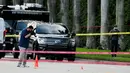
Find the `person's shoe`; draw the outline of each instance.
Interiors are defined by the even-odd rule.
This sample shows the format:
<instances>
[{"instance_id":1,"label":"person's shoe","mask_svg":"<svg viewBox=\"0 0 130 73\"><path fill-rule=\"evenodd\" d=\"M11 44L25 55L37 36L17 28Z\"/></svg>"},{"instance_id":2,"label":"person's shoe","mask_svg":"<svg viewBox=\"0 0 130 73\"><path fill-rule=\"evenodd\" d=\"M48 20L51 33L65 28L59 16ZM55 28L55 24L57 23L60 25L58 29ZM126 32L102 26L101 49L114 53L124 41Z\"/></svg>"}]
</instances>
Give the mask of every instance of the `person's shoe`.
<instances>
[{"instance_id":1,"label":"person's shoe","mask_svg":"<svg viewBox=\"0 0 130 73\"><path fill-rule=\"evenodd\" d=\"M28 67L30 66L24 65L22 66L24 67Z\"/></svg>"},{"instance_id":2,"label":"person's shoe","mask_svg":"<svg viewBox=\"0 0 130 73\"><path fill-rule=\"evenodd\" d=\"M22 64L18 64L17 67L20 67L21 65Z\"/></svg>"}]
</instances>

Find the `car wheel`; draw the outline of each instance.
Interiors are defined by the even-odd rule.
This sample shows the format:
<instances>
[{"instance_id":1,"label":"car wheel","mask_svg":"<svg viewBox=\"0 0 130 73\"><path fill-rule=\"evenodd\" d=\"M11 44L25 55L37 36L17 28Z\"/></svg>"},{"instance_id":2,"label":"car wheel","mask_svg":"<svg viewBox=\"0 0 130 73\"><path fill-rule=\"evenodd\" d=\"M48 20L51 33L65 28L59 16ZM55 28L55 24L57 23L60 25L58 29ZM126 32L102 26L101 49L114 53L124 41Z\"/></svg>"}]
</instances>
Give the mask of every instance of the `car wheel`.
<instances>
[{"instance_id":1,"label":"car wheel","mask_svg":"<svg viewBox=\"0 0 130 73\"><path fill-rule=\"evenodd\" d=\"M35 58L33 56L33 55L34 54L28 54L27 56L27 60Z\"/></svg>"},{"instance_id":2,"label":"car wheel","mask_svg":"<svg viewBox=\"0 0 130 73\"><path fill-rule=\"evenodd\" d=\"M33 51L38 51L38 45L36 41L33 45ZM38 56L38 60L40 60L40 55L37 53L33 53L33 58L35 61L36 57L37 56Z\"/></svg>"},{"instance_id":3,"label":"car wheel","mask_svg":"<svg viewBox=\"0 0 130 73\"><path fill-rule=\"evenodd\" d=\"M67 58L69 62L70 61L75 61L75 56L76 55L72 54L67 56L69 57Z\"/></svg>"},{"instance_id":4,"label":"car wheel","mask_svg":"<svg viewBox=\"0 0 130 73\"><path fill-rule=\"evenodd\" d=\"M68 54L67 58L69 62L70 61L75 61L75 54ZM76 46L71 47L73 46L71 46L69 47L70 51L75 52L76 50Z\"/></svg>"},{"instance_id":5,"label":"car wheel","mask_svg":"<svg viewBox=\"0 0 130 73\"><path fill-rule=\"evenodd\" d=\"M58 55L56 60L59 61L63 61L63 57L59 55L59 57Z\"/></svg>"},{"instance_id":6,"label":"car wheel","mask_svg":"<svg viewBox=\"0 0 130 73\"><path fill-rule=\"evenodd\" d=\"M27 60L29 60L30 56L28 54L27 56Z\"/></svg>"},{"instance_id":7,"label":"car wheel","mask_svg":"<svg viewBox=\"0 0 130 73\"><path fill-rule=\"evenodd\" d=\"M32 53L30 56L31 60L32 59L34 58Z\"/></svg>"},{"instance_id":8,"label":"car wheel","mask_svg":"<svg viewBox=\"0 0 130 73\"><path fill-rule=\"evenodd\" d=\"M13 52L12 55L13 53L13 57L17 59L18 57L19 59L19 52ZM16 45L13 49L13 51L19 51L18 45L17 47Z\"/></svg>"},{"instance_id":9,"label":"car wheel","mask_svg":"<svg viewBox=\"0 0 130 73\"><path fill-rule=\"evenodd\" d=\"M2 58L1 54L0 56L0 60Z\"/></svg>"},{"instance_id":10,"label":"car wheel","mask_svg":"<svg viewBox=\"0 0 130 73\"><path fill-rule=\"evenodd\" d=\"M1 52L0 55L0 60L3 56L4 58L6 53L5 52Z\"/></svg>"},{"instance_id":11,"label":"car wheel","mask_svg":"<svg viewBox=\"0 0 130 73\"><path fill-rule=\"evenodd\" d=\"M19 56L19 54L18 53L14 53L14 55L13 55L16 60Z\"/></svg>"}]
</instances>

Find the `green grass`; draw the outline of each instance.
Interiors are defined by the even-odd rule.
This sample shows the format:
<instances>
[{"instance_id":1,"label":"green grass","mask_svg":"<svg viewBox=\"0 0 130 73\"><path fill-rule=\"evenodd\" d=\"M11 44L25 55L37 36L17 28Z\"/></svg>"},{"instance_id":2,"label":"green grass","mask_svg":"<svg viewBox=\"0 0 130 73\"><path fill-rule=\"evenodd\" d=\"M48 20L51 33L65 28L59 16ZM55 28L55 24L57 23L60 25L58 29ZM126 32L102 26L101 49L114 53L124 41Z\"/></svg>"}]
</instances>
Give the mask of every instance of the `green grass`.
<instances>
[{"instance_id":1,"label":"green grass","mask_svg":"<svg viewBox=\"0 0 130 73\"><path fill-rule=\"evenodd\" d=\"M100 60L113 61L126 62L130 62L130 55L120 55L122 54L116 55L118 56L113 58L113 56L112 58L110 54L105 55L97 54L77 54L76 57L79 58L89 59L96 60ZM93 49L81 48L77 48L76 51L79 52L110 52L110 50L103 50Z\"/></svg>"}]
</instances>

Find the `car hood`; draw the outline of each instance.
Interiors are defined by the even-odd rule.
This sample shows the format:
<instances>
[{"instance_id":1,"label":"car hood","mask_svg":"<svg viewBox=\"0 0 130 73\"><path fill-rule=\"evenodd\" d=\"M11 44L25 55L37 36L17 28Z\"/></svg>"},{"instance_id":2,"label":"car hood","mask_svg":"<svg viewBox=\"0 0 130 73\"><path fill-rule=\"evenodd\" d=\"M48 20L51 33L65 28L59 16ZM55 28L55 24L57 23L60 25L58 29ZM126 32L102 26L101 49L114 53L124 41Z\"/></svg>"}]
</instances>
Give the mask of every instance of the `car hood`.
<instances>
[{"instance_id":1,"label":"car hood","mask_svg":"<svg viewBox=\"0 0 130 73\"><path fill-rule=\"evenodd\" d=\"M69 35L65 34L61 35L57 34L36 34L36 36L40 38L45 38L43 37L48 38L69 38L67 36Z\"/></svg>"}]
</instances>

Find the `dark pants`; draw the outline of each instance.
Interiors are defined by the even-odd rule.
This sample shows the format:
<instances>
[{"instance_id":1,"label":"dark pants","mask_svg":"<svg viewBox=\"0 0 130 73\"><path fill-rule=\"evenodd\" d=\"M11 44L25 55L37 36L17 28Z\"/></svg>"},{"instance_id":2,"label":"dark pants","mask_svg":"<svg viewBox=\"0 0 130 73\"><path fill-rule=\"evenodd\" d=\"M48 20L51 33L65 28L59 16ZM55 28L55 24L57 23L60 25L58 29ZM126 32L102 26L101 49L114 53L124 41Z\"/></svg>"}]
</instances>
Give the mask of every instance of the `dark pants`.
<instances>
[{"instance_id":1,"label":"dark pants","mask_svg":"<svg viewBox=\"0 0 130 73\"><path fill-rule=\"evenodd\" d=\"M112 40L111 43L111 52L117 52L118 50L118 40ZM116 54L112 54L112 57L116 57Z\"/></svg>"}]
</instances>

